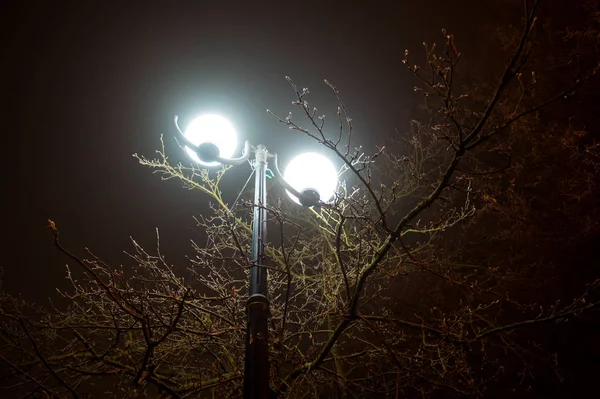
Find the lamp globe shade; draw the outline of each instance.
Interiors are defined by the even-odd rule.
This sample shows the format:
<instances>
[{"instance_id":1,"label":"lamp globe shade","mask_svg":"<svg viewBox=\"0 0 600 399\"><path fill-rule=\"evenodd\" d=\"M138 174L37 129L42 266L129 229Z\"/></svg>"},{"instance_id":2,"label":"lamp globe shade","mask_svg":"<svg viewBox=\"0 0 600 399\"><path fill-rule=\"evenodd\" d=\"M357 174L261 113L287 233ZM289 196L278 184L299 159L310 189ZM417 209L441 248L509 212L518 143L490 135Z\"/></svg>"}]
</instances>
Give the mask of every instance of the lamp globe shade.
<instances>
[{"instance_id":1,"label":"lamp globe shade","mask_svg":"<svg viewBox=\"0 0 600 399\"><path fill-rule=\"evenodd\" d=\"M334 197L338 184L338 174L336 169L332 163L323 155L313 152L309 152L297 156L290 161L284 172L284 178L289 185L299 192L311 198L325 202L329 202ZM304 205L301 200L288 191L288 194L294 202Z\"/></svg>"},{"instance_id":2,"label":"lamp globe shade","mask_svg":"<svg viewBox=\"0 0 600 399\"><path fill-rule=\"evenodd\" d=\"M191 158L196 162L207 167L217 166L220 163L213 160L215 157L228 158L232 157L237 146L237 135L234 127L228 120L218 115L212 114L207 114L198 117L191 122L186 129L184 134L189 141L199 147L201 153L200 156L192 149L186 147L186 151Z\"/></svg>"}]
</instances>

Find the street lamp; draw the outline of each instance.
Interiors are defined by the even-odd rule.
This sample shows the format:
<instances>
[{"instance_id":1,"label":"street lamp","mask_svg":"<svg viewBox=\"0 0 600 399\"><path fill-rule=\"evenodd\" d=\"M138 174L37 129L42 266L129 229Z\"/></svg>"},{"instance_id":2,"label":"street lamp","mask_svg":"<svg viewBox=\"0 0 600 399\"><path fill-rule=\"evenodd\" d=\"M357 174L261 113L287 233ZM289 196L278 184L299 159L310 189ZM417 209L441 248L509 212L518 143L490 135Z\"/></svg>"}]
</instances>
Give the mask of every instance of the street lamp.
<instances>
[{"instance_id":1,"label":"street lamp","mask_svg":"<svg viewBox=\"0 0 600 399\"><path fill-rule=\"evenodd\" d=\"M185 136L191 143L199 147L199 151L193 149L187 146L186 151L191 158L197 163L206 167L218 166L220 163L216 161L209 162L216 157L232 158L237 146L237 136L234 127L228 120L221 116L212 114L207 115L203 115L193 120L186 129Z\"/></svg>"},{"instance_id":2,"label":"street lamp","mask_svg":"<svg viewBox=\"0 0 600 399\"><path fill-rule=\"evenodd\" d=\"M323 205L333 199L338 184L337 171L331 162L325 157L317 153L305 153L294 158L287 167L283 176L279 172L276 154L270 154L264 145L252 146L246 140L241 157L232 158L237 145L237 139L235 129L226 119L218 115L202 115L191 122L183 133L179 127L175 115L175 124L188 153L194 161L205 167L213 167L221 164L238 165L248 161L251 152L254 153L255 188L253 208L253 222L249 296L246 303L247 317L246 351L245 356L243 397L247 399L265 399L271 396L269 385L268 339L268 324L269 302L267 295L267 270L266 265L265 246L267 234L267 201L266 182L268 159L274 159L274 174L282 184L293 201L304 206L318 206Z\"/></svg>"},{"instance_id":3,"label":"street lamp","mask_svg":"<svg viewBox=\"0 0 600 399\"><path fill-rule=\"evenodd\" d=\"M307 203L306 199L311 199L317 201L329 202L334 197L338 182L338 175L337 171L331 162L324 156L320 154L312 152L308 152L299 155L292 159L286 168L283 175L284 180L298 192L304 194L299 198L288 190L288 194L293 201L299 204L310 206L310 202Z\"/></svg>"}]
</instances>

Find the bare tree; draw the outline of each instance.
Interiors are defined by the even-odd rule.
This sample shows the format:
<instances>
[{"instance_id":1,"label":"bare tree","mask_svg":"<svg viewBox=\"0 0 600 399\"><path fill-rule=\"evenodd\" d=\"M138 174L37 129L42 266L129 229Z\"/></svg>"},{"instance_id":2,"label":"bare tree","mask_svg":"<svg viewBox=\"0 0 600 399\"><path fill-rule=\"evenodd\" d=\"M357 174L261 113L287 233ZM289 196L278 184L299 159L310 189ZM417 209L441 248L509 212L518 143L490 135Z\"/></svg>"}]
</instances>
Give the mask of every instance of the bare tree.
<instances>
[{"instance_id":1,"label":"bare tree","mask_svg":"<svg viewBox=\"0 0 600 399\"><path fill-rule=\"evenodd\" d=\"M326 80L339 105L336 116L326 119L308 100L309 92L288 79L295 95L293 115L273 117L292 131L322 144L343 166L339 174L344 183L332 203L298 210L284 204L268 205L271 240L266 249L269 256L271 388L280 397L408 397L441 393L447 396L481 396L489 385L517 373L521 379L534 372L535 360L544 356L544 350L520 339L518 332L532 326L564 322L596 307L598 282L592 280L568 301L522 295L523 286L534 293L546 286L538 277L548 271L536 251L516 246L540 227L527 189L549 182L556 162L561 162L559 182L566 184L555 197L563 206L554 219L582 212L577 204L597 198L598 186L593 177L600 165L597 143L584 140L583 130L540 116L543 111L571 96L598 73L597 60L556 87L539 83L536 74L536 16L539 0L527 8L519 36L505 36L505 47L512 49L501 74L492 84L470 83L459 72L460 55L452 35L443 30L443 46L425 44L425 61L414 63L407 49L403 62L418 81L415 91L423 95L422 119L412 121L410 131L392 136L387 146L367 155L353 138L353 122L337 88ZM196 244L188 266L194 278L184 280L161 254L157 231L157 247L151 254L133 241L131 270L111 266L87 248L85 258L63 247L55 222L48 221L57 246L81 272L66 271L72 287L59 293L71 303L67 309L40 309L2 292L0 323L0 356L4 387L25 396L76 397L108 393L118 397L235 397L241 395L245 329L244 305L247 292L252 205L244 200L231 204L221 195L220 181L230 168L224 167L215 173L192 166L170 164L164 144L153 159L135 155L139 161L166 179L176 179L210 199L211 211L196 219L207 240ZM581 235L598 231L590 215L581 222ZM597 40L589 33L576 39Z\"/></svg>"}]
</instances>

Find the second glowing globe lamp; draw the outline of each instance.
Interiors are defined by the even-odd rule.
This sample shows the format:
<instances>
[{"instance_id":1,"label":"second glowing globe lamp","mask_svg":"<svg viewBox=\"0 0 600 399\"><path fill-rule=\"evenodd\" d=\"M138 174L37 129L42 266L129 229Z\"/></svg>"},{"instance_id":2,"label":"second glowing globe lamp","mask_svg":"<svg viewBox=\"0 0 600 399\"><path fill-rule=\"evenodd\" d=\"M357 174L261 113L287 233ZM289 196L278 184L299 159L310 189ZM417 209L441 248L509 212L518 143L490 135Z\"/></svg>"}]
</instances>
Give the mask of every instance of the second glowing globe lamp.
<instances>
[{"instance_id":1,"label":"second glowing globe lamp","mask_svg":"<svg viewBox=\"0 0 600 399\"><path fill-rule=\"evenodd\" d=\"M336 192L338 181L338 174L336 169L330 161L325 156L313 152L309 152L297 156L289 163L284 172L283 176L285 181L293 188L311 200L317 201L328 202L332 200ZM307 205L304 200L298 198L288 191L288 194L293 201L299 204Z\"/></svg>"}]
</instances>

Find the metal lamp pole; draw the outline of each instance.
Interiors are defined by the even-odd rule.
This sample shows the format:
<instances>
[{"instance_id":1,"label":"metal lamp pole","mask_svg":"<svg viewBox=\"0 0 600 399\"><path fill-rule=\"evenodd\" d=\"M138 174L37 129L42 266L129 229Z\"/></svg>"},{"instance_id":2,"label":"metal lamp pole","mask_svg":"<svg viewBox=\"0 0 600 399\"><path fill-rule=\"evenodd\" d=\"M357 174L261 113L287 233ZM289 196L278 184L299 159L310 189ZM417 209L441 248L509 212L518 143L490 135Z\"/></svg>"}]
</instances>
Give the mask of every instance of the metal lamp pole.
<instances>
[{"instance_id":1,"label":"metal lamp pole","mask_svg":"<svg viewBox=\"0 0 600 399\"><path fill-rule=\"evenodd\" d=\"M268 325L269 303L267 296L267 271L265 267L265 244L267 232L266 185L267 159L268 153L264 145L259 145L255 152L255 186L253 220L252 243L249 294L246 306L247 312L247 326L243 397L247 399L265 399L270 397L269 380L268 335Z\"/></svg>"},{"instance_id":2,"label":"metal lamp pole","mask_svg":"<svg viewBox=\"0 0 600 399\"><path fill-rule=\"evenodd\" d=\"M269 385L268 330L269 302L267 295L267 280L268 272L266 266L265 246L267 231L267 194L266 190L267 162L268 158L272 156L274 165L273 171L286 190L298 199L299 203L305 206L321 206L320 195L317 190L309 189L299 192L285 180L279 171L277 164L277 154L270 155L264 145L251 148L250 144L246 141L241 158L221 158L218 146L209 140L198 145L194 144L180 129L175 115L174 123L184 144L194 152L202 161L217 164L239 165L245 163L248 159L250 152L254 152L255 158L255 190L253 208L253 221L249 295L246 305L247 315L247 325L243 393L244 399L268 399L273 395ZM214 128L214 116L207 116L213 119L208 129ZM337 172L333 169L334 179L337 183Z\"/></svg>"}]
</instances>

